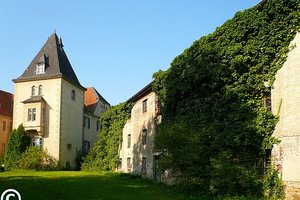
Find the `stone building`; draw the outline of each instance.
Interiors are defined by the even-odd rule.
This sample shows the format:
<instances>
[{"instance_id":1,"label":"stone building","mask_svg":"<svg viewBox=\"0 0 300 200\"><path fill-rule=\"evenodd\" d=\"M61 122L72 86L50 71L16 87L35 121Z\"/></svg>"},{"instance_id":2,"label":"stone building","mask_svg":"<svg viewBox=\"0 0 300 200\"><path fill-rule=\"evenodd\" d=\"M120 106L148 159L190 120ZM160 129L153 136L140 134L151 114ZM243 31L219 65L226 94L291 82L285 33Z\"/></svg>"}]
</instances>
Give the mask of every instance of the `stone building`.
<instances>
[{"instance_id":1,"label":"stone building","mask_svg":"<svg viewBox=\"0 0 300 200\"><path fill-rule=\"evenodd\" d=\"M272 149L272 160L274 165L279 171L286 186L286 199L300 199L300 122L300 56L300 35L298 32L290 45L290 50L286 61L277 73L275 77L275 81L272 86L271 93L272 107L272 111L274 114L279 116L279 121L276 126L273 136L274 136L282 141Z\"/></svg>"},{"instance_id":2,"label":"stone building","mask_svg":"<svg viewBox=\"0 0 300 200\"><path fill-rule=\"evenodd\" d=\"M119 170L123 172L140 174L145 177L160 181L160 175L157 169L157 161L161 153L155 149L154 144L154 137L157 131L157 124L161 122L160 106L158 98L156 94L152 90L151 83L145 87L129 99L128 102L134 103L131 112L131 116L128 120L123 129L123 141L121 147L120 153Z\"/></svg>"},{"instance_id":3,"label":"stone building","mask_svg":"<svg viewBox=\"0 0 300 200\"><path fill-rule=\"evenodd\" d=\"M27 133L31 138L31 145L40 147L48 151L49 154L58 159L62 167L70 168L74 168L76 164L75 159L78 152L82 151L84 136L85 138L83 125L84 119L84 95L86 88L81 85L70 63L64 50L62 41L54 32L48 39L21 76L13 80L14 84L14 110L13 127L16 128L22 123Z\"/></svg>"},{"instance_id":4,"label":"stone building","mask_svg":"<svg viewBox=\"0 0 300 200\"><path fill-rule=\"evenodd\" d=\"M12 131L12 127L13 107L13 95L7 92L0 90L0 156L3 156L5 152L6 145Z\"/></svg>"},{"instance_id":5,"label":"stone building","mask_svg":"<svg viewBox=\"0 0 300 200\"><path fill-rule=\"evenodd\" d=\"M100 131L100 118L103 112L104 112L110 108L110 104L106 101L94 87L88 87L84 94L84 105L85 103L84 112L84 120L83 125L84 129L83 130L84 134L83 141L83 151L85 155L98 139L97 135Z\"/></svg>"}]
</instances>

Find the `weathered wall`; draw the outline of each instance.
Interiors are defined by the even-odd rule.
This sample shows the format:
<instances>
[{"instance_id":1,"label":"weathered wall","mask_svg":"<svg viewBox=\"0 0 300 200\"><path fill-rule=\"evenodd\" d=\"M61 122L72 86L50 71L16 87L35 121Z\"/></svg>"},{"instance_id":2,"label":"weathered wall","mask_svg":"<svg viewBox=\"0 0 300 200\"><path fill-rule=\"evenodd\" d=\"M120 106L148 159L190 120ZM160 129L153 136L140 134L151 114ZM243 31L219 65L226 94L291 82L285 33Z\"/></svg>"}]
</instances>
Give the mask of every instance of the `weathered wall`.
<instances>
[{"instance_id":1,"label":"weathered wall","mask_svg":"<svg viewBox=\"0 0 300 200\"><path fill-rule=\"evenodd\" d=\"M272 87L271 95L272 101L272 111L275 115L279 114L279 121L275 129L273 136L281 140L280 144L275 146L272 152L272 157L275 167L280 171L286 186L287 199L300 199L300 36L299 32L291 43L287 59L282 67L277 73L275 77L276 79Z\"/></svg>"},{"instance_id":2,"label":"weathered wall","mask_svg":"<svg viewBox=\"0 0 300 200\"><path fill-rule=\"evenodd\" d=\"M144 157L146 157L146 173L143 175L149 178L154 178L153 175L154 170L153 161L155 154L153 151L154 137L156 130L155 126L156 108L156 104L157 98L154 92L152 92L138 100L134 105L131 111L131 118L127 122L124 127L123 132L123 140L120 153L120 157L122 161L121 171L126 172L141 173L142 159ZM142 143L142 131L147 128L147 137L145 146ZM142 102L147 99L147 112L142 112ZM131 158L131 163L130 170L127 169L127 158ZM128 149L128 134L131 134L131 144Z\"/></svg>"}]
</instances>

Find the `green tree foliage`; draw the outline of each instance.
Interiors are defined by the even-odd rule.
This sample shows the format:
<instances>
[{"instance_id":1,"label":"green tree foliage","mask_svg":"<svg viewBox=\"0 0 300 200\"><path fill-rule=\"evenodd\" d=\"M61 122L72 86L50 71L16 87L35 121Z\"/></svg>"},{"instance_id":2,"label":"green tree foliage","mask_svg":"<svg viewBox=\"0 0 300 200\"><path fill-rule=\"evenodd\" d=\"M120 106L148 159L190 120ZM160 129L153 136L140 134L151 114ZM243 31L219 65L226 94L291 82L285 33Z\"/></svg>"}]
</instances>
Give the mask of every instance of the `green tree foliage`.
<instances>
[{"instance_id":1,"label":"green tree foliage","mask_svg":"<svg viewBox=\"0 0 300 200\"><path fill-rule=\"evenodd\" d=\"M20 169L35 170L57 170L58 168L58 161L47 153L48 152L44 151L38 147L33 146L29 146L24 153L22 153L20 158L16 163L16 167L14 167Z\"/></svg>"},{"instance_id":2,"label":"green tree foliage","mask_svg":"<svg viewBox=\"0 0 300 200\"><path fill-rule=\"evenodd\" d=\"M26 148L30 145L30 138L27 136L24 128L23 125L18 125L20 126L16 129L14 129L8 141L8 145L5 154L5 166L6 170L8 170L16 167L16 163L20 158L22 153L25 152Z\"/></svg>"},{"instance_id":3,"label":"green tree foliage","mask_svg":"<svg viewBox=\"0 0 300 200\"><path fill-rule=\"evenodd\" d=\"M201 38L172 61L170 68L166 71L160 71L154 74L153 88L160 98L162 103L162 111L164 119L156 139L157 146L166 152L163 156L161 165L173 170L181 184L187 186L187 188L217 195L228 193L232 195L243 194L261 195L262 183L257 181L261 170L262 159L266 153L278 141L271 136L277 122L277 118L263 107L262 98L270 94L270 88L264 87L264 82L273 82L276 72L282 65L286 58L290 43L299 29L300 21L299 0L269 0L264 3L238 13L231 19L226 22L213 33Z\"/></svg>"},{"instance_id":4,"label":"green tree foliage","mask_svg":"<svg viewBox=\"0 0 300 200\"><path fill-rule=\"evenodd\" d=\"M90 151L84 160L82 167L83 170L97 171L102 170L102 171L115 170L119 159L119 154L120 146L122 142L122 134L123 128L126 122L130 115L131 108L131 104L126 103L122 103L113 107L107 111L103 113L100 120L101 126L101 131L99 135L98 134L99 139L92 149Z\"/></svg>"}]
</instances>

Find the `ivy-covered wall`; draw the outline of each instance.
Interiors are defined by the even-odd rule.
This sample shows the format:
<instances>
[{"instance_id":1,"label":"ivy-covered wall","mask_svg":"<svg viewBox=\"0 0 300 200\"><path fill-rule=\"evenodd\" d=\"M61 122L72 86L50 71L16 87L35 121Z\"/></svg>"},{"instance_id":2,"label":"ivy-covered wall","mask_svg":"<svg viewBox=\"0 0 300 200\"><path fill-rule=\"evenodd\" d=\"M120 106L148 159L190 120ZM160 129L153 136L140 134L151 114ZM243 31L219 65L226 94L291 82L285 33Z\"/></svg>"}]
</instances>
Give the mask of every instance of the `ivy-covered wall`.
<instances>
[{"instance_id":1,"label":"ivy-covered wall","mask_svg":"<svg viewBox=\"0 0 300 200\"><path fill-rule=\"evenodd\" d=\"M153 88L160 98L163 106L163 120L156 138L156 145L167 152L162 158L161 167L171 169L182 187L190 191L199 191L213 195L228 194L241 194L262 195L262 187L261 178L263 174L263 163L273 146L278 140L272 137L277 118L263 106L262 98L270 95L270 88L265 86L265 81L272 85L276 73L285 61L289 44L299 29L300 21L299 0L269 0L264 3L238 13L231 19L226 22L213 33L203 37L196 41L180 55L175 58L167 71L160 71L154 74Z\"/></svg>"},{"instance_id":2,"label":"ivy-covered wall","mask_svg":"<svg viewBox=\"0 0 300 200\"><path fill-rule=\"evenodd\" d=\"M99 136L99 140L95 144L88 154L84 159L82 166L82 170L97 171L114 171L117 167L119 156L120 146L122 142L122 134L123 128L126 122L130 115L132 105L129 103L120 103L119 105L111 107L110 109L103 113L100 119L101 127L101 131L98 136Z\"/></svg>"}]
</instances>

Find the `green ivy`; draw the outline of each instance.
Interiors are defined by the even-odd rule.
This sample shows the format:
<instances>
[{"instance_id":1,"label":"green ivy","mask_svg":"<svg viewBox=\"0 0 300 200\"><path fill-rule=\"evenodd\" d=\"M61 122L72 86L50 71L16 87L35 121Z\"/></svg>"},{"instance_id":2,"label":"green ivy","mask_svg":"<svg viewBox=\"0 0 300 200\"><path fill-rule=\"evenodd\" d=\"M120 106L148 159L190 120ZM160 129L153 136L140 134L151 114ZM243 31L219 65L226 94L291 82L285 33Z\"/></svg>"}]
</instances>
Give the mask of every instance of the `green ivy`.
<instances>
[{"instance_id":1,"label":"green ivy","mask_svg":"<svg viewBox=\"0 0 300 200\"><path fill-rule=\"evenodd\" d=\"M264 87L264 82L273 83L276 73L285 61L290 43L299 29L300 21L299 0L269 0L264 3L238 13L231 19L226 22L214 32L195 41L192 46L187 49L173 60L169 69L165 71L160 71L154 74L153 88L160 98L162 103L162 113L164 118L157 139L157 146L167 151L162 158L165 168L169 168L181 175L177 177L178 183L182 183L194 191L200 191L220 195L227 194L234 195L239 194L262 195L262 185L260 181L263 156L279 141L272 137L272 134L278 119L263 107L262 98L270 94L270 88ZM203 147L195 148L200 156L178 153L178 147L185 149L189 152L188 144L197 147L198 142ZM180 167L185 155L191 156L190 161L186 162L183 171ZM167 139L171 135L180 142L176 145L171 144ZM179 128L177 121L184 125ZM193 180L188 183L186 180Z\"/></svg>"},{"instance_id":2,"label":"green ivy","mask_svg":"<svg viewBox=\"0 0 300 200\"><path fill-rule=\"evenodd\" d=\"M129 103L122 103L118 105L111 108L107 111L103 113L100 120L101 124L101 131L99 135L99 139L97 142L84 159L82 166L82 170L97 171L107 171L116 169L119 157L120 146L122 142L122 134L123 128L126 122L130 115L132 105Z\"/></svg>"}]
</instances>

